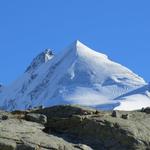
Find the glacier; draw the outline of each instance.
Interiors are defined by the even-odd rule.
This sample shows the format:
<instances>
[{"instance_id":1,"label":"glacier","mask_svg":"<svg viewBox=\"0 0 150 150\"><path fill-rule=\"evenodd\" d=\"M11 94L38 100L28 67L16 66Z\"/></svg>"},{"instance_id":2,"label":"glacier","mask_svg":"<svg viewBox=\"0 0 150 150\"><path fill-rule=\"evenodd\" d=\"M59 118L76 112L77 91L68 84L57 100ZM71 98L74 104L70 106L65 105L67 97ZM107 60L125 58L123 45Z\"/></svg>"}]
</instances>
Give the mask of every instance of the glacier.
<instances>
[{"instance_id":1,"label":"glacier","mask_svg":"<svg viewBox=\"0 0 150 150\"><path fill-rule=\"evenodd\" d=\"M57 55L55 56L50 49L47 49L37 56L33 60L29 66L21 76L10 85L4 88L0 95L0 108L7 110L12 110L21 109L21 110L33 108L41 105L45 107L56 105L65 104L75 104L92 107L95 107L99 109L111 109L132 110L139 109L143 107L150 106L150 98L137 89L145 88L149 85L144 80L144 79L137 75L127 68L109 59L107 55L97 52L93 50L77 40L70 45ZM149 94L149 90L146 90L145 93Z\"/></svg>"}]
</instances>

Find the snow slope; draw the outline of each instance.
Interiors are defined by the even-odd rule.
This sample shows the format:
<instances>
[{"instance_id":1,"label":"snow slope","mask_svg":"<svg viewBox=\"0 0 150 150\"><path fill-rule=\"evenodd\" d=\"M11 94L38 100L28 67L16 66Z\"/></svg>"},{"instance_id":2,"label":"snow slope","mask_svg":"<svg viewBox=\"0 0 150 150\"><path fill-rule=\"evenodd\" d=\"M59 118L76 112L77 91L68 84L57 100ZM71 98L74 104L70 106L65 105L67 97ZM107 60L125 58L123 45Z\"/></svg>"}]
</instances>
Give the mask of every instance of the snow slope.
<instances>
[{"instance_id":1,"label":"snow slope","mask_svg":"<svg viewBox=\"0 0 150 150\"><path fill-rule=\"evenodd\" d=\"M143 106L143 108L149 106L150 106L150 84L148 84L144 86L128 93L121 96L116 99L117 100L119 101L119 106L115 107L116 110L132 110L141 109Z\"/></svg>"},{"instance_id":2,"label":"snow slope","mask_svg":"<svg viewBox=\"0 0 150 150\"><path fill-rule=\"evenodd\" d=\"M43 52L35 58L31 64L26 70L24 74L20 77L11 85L3 91L0 95L0 106L7 110L18 109L26 109L37 106L41 105L48 106L60 104L77 104L95 107L96 106L102 106L103 109L113 109L120 104L116 98L127 93L143 86L146 84L142 78L135 74L130 70L123 66L110 60L106 55L97 52L89 48L80 42L76 41L68 47L57 56L54 56L51 51L47 50Z\"/></svg>"}]
</instances>

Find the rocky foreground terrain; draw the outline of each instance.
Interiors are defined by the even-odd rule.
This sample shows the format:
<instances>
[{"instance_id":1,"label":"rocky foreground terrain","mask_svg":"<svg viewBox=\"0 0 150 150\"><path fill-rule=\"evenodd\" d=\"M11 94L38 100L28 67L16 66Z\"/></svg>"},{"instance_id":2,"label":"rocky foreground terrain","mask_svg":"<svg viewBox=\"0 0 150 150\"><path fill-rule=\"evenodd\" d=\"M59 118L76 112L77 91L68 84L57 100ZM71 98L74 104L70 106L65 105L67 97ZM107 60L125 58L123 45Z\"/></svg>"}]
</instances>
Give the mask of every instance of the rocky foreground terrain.
<instances>
[{"instance_id":1,"label":"rocky foreground terrain","mask_svg":"<svg viewBox=\"0 0 150 150\"><path fill-rule=\"evenodd\" d=\"M126 111L99 111L92 109L80 107L80 106L63 105L61 106L56 106L44 109L40 108L32 110L24 111L20 111L8 112L0 111L0 150L93 150L91 149L98 150L150 150L150 108L147 108L140 111L124 112Z\"/></svg>"}]
</instances>

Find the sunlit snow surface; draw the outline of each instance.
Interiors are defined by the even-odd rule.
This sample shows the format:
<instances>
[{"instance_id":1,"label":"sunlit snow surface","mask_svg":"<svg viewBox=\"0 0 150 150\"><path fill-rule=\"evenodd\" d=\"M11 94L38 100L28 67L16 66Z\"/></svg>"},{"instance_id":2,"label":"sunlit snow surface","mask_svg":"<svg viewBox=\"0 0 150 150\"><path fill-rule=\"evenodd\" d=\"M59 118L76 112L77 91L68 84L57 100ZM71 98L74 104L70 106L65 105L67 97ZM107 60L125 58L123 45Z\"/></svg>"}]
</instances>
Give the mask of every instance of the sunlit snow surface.
<instances>
[{"instance_id":1,"label":"sunlit snow surface","mask_svg":"<svg viewBox=\"0 0 150 150\"><path fill-rule=\"evenodd\" d=\"M143 108L142 104L145 103L145 106L149 106L149 98L144 98L145 100L138 100L138 105L129 108L125 105L130 102L122 97L121 96L146 85L145 81L141 78L125 67L108 59L109 58L105 55L97 52L89 48L80 42L76 41L63 51L57 56L50 55L48 56L47 52L43 53L49 59L45 61L40 60L44 57L38 56L33 61L24 74L8 87L0 94L0 106L5 109L9 110L16 109L26 109L40 105L49 106L61 104L77 104L100 108L101 109L115 109L119 108L128 110L129 109L136 109L140 107L140 103ZM131 101L132 105L135 102Z\"/></svg>"}]
</instances>

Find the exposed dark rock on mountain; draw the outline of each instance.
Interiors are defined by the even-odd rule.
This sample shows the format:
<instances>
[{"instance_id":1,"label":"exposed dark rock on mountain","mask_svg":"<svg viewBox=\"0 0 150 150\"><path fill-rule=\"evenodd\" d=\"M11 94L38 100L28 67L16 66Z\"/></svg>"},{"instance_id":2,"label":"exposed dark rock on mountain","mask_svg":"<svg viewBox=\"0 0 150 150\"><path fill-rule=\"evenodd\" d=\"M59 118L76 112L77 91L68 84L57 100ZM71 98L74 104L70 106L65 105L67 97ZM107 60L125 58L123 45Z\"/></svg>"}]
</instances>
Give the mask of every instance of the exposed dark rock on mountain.
<instances>
[{"instance_id":1,"label":"exposed dark rock on mountain","mask_svg":"<svg viewBox=\"0 0 150 150\"><path fill-rule=\"evenodd\" d=\"M148 150L150 147L150 114L142 110L143 111L134 111L130 112L124 111L98 111L94 109L91 109L84 107L69 105L63 105L42 109L37 109L25 111L16 111L11 113L0 111L0 150L50 150L88 150L92 149L97 150ZM45 119L45 123L38 121L40 117ZM1 119L3 116L7 116L6 120Z\"/></svg>"},{"instance_id":2,"label":"exposed dark rock on mountain","mask_svg":"<svg viewBox=\"0 0 150 150\"><path fill-rule=\"evenodd\" d=\"M52 59L53 55L54 56L53 52L49 49L44 49L46 50L41 53L36 57L35 57L31 63L31 64L26 70L26 72L31 72L35 70L36 68L37 70L37 66L38 67L44 63L45 63L49 60Z\"/></svg>"}]
</instances>

